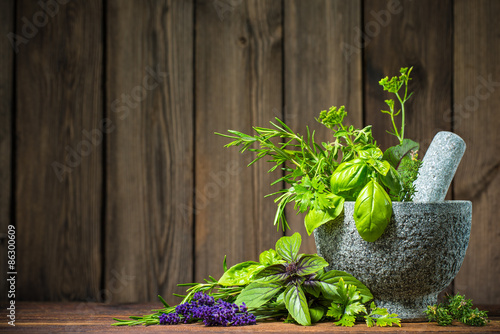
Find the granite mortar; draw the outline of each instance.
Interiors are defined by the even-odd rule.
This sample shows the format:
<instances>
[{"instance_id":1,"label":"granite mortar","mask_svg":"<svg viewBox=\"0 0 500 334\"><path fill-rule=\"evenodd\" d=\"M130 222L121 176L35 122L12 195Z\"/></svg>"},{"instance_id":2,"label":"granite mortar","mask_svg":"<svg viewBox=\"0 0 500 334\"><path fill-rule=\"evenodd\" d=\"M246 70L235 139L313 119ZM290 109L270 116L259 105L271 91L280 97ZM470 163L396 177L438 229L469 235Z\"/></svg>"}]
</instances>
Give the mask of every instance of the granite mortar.
<instances>
[{"instance_id":1,"label":"granite mortar","mask_svg":"<svg viewBox=\"0 0 500 334\"><path fill-rule=\"evenodd\" d=\"M357 232L353 216L355 202L345 202L344 213L332 221L317 228L314 232L318 255L322 256L329 264L328 270L342 270L351 274L361 281L372 291L376 304L381 307L385 307L392 313L397 313L402 320L419 320L425 318L424 311L427 305L435 304L439 293L450 284L458 272L463 262L468 244L471 229L472 205L471 201L446 201L434 203L393 202L393 214L384 234L374 242L364 241Z\"/></svg>"}]
</instances>

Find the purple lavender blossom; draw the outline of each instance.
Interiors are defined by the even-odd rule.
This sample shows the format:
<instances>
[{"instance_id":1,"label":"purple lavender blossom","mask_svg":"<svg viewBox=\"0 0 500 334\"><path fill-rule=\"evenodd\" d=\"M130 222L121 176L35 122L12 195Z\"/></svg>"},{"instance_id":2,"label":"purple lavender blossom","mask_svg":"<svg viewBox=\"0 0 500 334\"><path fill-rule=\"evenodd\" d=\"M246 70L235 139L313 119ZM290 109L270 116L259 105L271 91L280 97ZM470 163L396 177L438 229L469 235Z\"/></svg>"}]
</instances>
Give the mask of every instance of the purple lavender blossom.
<instances>
[{"instance_id":1,"label":"purple lavender blossom","mask_svg":"<svg viewBox=\"0 0 500 334\"><path fill-rule=\"evenodd\" d=\"M254 315L248 312L247 306L243 303L240 307L235 304L224 301L220 299L216 301L210 296L201 292L195 293L191 302L177 305L174 313L160 315L160 324L176 324L180 322L182 316L182 322L188 323L194 320L201 320L207 326L240 326L256 324L256 319Z\"/></svg>"},{"instance_id":2,"label":"purple lavender blossom","mask_svg":"<svg viewBox=\"0 0 500 334\"><path fill-rule=\"evenodd\" d=\"M180 318L178 314L174 312L175 313L171 313L167 314L163 313L159 318L160 324L165 325L174 325L179 323L180 322Z\"/></svg>"}]
</instances>

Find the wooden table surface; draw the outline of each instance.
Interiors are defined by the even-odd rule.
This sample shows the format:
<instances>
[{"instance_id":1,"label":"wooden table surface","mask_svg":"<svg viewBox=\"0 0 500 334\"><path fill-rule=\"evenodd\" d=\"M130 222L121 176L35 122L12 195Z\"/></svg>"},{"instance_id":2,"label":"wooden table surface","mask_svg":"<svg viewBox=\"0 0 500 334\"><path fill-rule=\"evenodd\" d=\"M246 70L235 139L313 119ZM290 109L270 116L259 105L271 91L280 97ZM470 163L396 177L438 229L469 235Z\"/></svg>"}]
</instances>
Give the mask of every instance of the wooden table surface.
<instances>
[{"instance_id":1,"label":"wooden table surface","mask_svg":"<svg viewBox=\"0 0 500 334\"><path fill-rule=\"evenodd\" d=\"M126 319L131 315L149 314L151 309L160 307L159 303L118 305L112 305L93 303L57 303L19 302L16 306L16 327L9 326L4 315L0 327L0 332L14 333L19 332L42 332L49 333L72 332L93 332L97 333L114 332L128 333L133 332L212 333L298 333L351 332L357 333L374 332L378 331L385 332L478 332L500 332L500 319L497 307L487 307L492 310L490 316L491 322L486 327L472 327L457 323L447 327L438 326L434 323L403 323L401 328L397 327L387 328L369 328L362 324L349 328L335 326L331 323L322 323L307 327L279 322L260 322L256 325L241 327L206 327L201 324L178 325L172 326L136 326L132 327L124 326L116 327L111 325L115 317Z\"/></svg>"}]
</instances>

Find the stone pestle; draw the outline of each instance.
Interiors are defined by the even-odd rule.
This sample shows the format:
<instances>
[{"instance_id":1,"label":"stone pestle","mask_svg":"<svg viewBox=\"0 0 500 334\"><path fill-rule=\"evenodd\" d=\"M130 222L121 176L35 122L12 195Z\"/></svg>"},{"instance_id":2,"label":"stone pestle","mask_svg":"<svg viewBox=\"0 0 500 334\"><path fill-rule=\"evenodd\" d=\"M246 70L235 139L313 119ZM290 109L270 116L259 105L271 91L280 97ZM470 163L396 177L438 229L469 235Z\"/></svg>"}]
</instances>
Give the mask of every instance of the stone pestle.
<instances>
[{"instance_id":1,"label":"stone pestle","mask_svg":"<svg viewBox=\"0 0 500 334\"><path fill-rule=\"evenodd\" d=\"M444 201L447 192L458 166L465 151L466 145L462 138L452 132L442 131L436 134L427 151L423 159L423 163L419 170L419 175L414 182L416 192L413 199L414 202L440 202Z\"/></svg>"}]
</instances>

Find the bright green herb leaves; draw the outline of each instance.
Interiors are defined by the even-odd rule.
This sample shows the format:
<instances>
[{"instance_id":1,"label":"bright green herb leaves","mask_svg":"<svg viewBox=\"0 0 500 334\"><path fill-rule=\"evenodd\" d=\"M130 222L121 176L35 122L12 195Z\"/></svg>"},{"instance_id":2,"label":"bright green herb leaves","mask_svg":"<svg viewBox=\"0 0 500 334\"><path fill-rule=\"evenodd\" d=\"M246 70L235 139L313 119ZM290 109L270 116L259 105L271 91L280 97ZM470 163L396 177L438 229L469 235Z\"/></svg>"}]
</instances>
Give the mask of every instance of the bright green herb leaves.
<instances>
[{"instance_id":1,"label":"bright green herb leaves","mask_svg":"<svg viewBox=\"0 0 500 334\"><path fill-rule=\"evenodd\" d=\"M381 327L396 325L401 327L401 319L397 318L397 314L389 313L387 309L383 308L376 307L375 303L373 301L370 306L370 313L364 316L366 322L368 327L372 327L375 325Z\"/></svg>"},{"instance_id":2,"label":"bright green herb leaves","mask_svg":"<svg viewBox=\"0 0 500 334\"><path fill-rule=\"evenodd\" d=\"M312 208L307 214L305 218L305 225L308 235L311 235L314 230L318 227L333 220L340 215L343 210L344 203L345 199L340 196L336 196L337 198L334 209L324 209L324 210Z\"/></svg>"},{"instance_id":3,"label":"bright green herb leaves","mask_svg":"<svg viewBox=\"0 0 500 334\"><path fill-rule=\"evenodd\" d=\"M379 183L372 179L360 192L354 206L354 219L356 223L356 227L361 237L367 241L375 241L383 234L388 224L392 214L392 203L390 197Z\"/></svg>"},{"instance_id":4,"label":"bright green herb leaves","mask_svg":"<svg viewBox=\"0 0 500 334\"><path fill-rule=\"evenodd\" d=\"M401 326L400 321L396 314L389 314L387 310L382 308L377 308L372 301L369 315L362 299L361 293L355 285L346 284L342 278L336 283L336 292L332 300L331 306L328 308L327 316L332 318L337 321L335 324L341 326L352 327L354 324L357 316L364 314L366 314L364 317L368 326L371 327L375 325L381 326L392 326L393 324Z\"/></svg>"},{"instance_id":5,"label":"bright green herb leaves","mask_svg":"<svg viewBox=\"0 0 500 334\"><path fill-rule=\"evenodd\" d=\"M416 157L417 143L404 138L405 122L405 102L412 96L408 92L408 85L412 68L401 68L399 76L380 80L383 89L395 95L400 105L400 110L392 99L385 101L390 110L382 112L390 115L394 134L399 140L399 145L390 148L383 154L373 137L371 126L360 129L342 124L347 114L344 106L330 108L321 112L317 121L332 130L332 141L318 144L314 141L315 133L306 128L306 136L293 132L283 121L276 119L271 128L254 127L256 135L252 136L228 129L229 134L223 136L234 140L225 146L241 146L240 153L248 150L255 153L256 157L249 165L267 156L273 165L269 172L280 168L285 173L272 184L285 183L289 185L273 194L278 196L275 200L278 205L274 223L279 228L280 222L284 229L288 226L285 215L285 208L288 203L295 202L294 209L300 212L308 212L304 224L309 235L318 227L333 220L341 214L345 201L357 201L356 226L362 228L364 232L360 232L365 240L376 241L376 235L381 236L390 216L387 211L388 207L382 199L405 201L411 200L415 190L413 186L420 165ZM400 129L396 124L397 115L401 115ZM380 214L374 211L378 208L384 208Z\"/></svg>"},{"instance_id":6,"label":"bright green herb leaves","mask_svg":"<svg viewBox=\"0 0 500 334\"><path fill-rule=\"evenodd\" d=\"M283 237L278 240L276 244L276 251L285 261L292 262L296 260L301 243L301 237L299 233L295 233L289 237Z\"/></svg>"},{"instance_id":7,"label":"bright green herb leaves","mask_svg":"<svg viewBox=\"0 0 500 334\"><path fill-rule=\"evenodd\" d=\"M284 299L286 307L290 314L299 324L304 325L311 325L311 319L307 300L303 290L299 284L295 284L293 285L289 285L285 290Z\"/></svg>"},{"instance_id":8,"label":"bright green herb leaves","mask_svg":"<svg viewBox=\"0 0 500 334\"><path fill-rule=\"evenodd\" d=\"M235 302L238 305L245 303L247 307L252 308L257 308L261 306L267 302L275 295L281 290L282 286L279 282L261 282L257 281L250 284L242 290Z\"/></svg>"},{"instance_id":9,"label":"bright green herb leaves","mask_svg":"<svg viewBox=\"0 0 500 334\"><path fill-rule=\"evenodd\" d=\"M259 263L252 261L246 261L248 262L243 262L236 265L227 270L219 280L218 283L223 286L247 285L252 279L255 274L265 267Z\"/></svg>"},{"instance_id":10,"label":"bright green herb leaves","mask_svg":"<svg viewBox=\"0 0 500 334\"><path fill-rule=\"evenodd\" d=\"M293 320L302 325L309 325L322 319L326 313L326 307L321 305L320 300L329 301L338 296L336 283L344 279L352 284L362 302L368 301L373 298L369 290L360 282L351 275L341 271L333 271L325 272L324 268L329 265L324 259L316 255L308 254L298 254L301 243L301 235L296 233L289 237L281 237L276 244L276 254L285 261L268 265L252 277L253 281L241 291L236 300L236 304L244 303L251 309L256 309L267 303L282 303ZM260 257L265 259L269 258L270 251ZM238 276L237 272L232 274Z\"/></svg>"}]
</instances>

